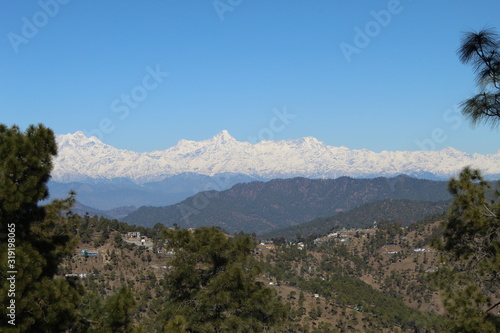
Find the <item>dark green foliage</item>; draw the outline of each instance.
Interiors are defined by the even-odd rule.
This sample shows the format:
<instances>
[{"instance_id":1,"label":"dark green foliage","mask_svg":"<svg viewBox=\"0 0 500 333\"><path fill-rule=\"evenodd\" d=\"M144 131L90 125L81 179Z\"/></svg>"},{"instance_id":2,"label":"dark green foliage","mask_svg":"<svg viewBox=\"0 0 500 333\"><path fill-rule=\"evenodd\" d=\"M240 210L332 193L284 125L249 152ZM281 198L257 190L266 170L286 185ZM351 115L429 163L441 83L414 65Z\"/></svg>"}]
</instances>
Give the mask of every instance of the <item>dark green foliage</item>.
<instances>
[{"instance_id":1,"label":"dark green foliage","mask_svg":"<svg viewBox=\"0 0 500 333\"><path fill-rule=\"evenodd\" d=\"M45 206L38 205L39 201L47 198L48 194L46 185L52 166L51 158L56 154L57 148L53 132L41 125L37 127L31 125L24 134L15 126L10 129L0 124L0 256L0 294L3 312L11 300L15 299L16 309L15 326L9 325L4 319L0 324L0 331L5 332L61 332L70 326L77 318L76 307L80 297L79 286L61 277L55 277L59 264L63 258L73 252L75 240L70 232L76 217L70 213L61 213L68 211L74 201L73 197L63 200L57 200ZM16 269L15 297L8 297L9 285L7 280L7 271ZM7 250L15 251L15 267L7 266ZM7 245L7 230L15 234L15 250Z\"/></svg>"},{"instance_id":2,"label":"dark green foliage","mask_svg":"<svg viewBox=\"0 0 500 333\"><path fill-rule=\"evenodd\" d=\"M31 227L32 223L43 220L45 216L45 208L38 206L38 202L47 198L48 192L46 184L49 179L52 166L51 158L57 154L57 148L53 132L41 125L37 127L31 126L23 134L16 125L10 129L0 123L0 227L2 231L6 230L7 223L16 223L16 236L19 241L30 239ZM2 244L6 239L6 234L2 232L1 237Z\"/></svg>"},{"instance_id":3,"label":"dark green foliage","mask_svg":"<svg viewBox=\"0 0 500 333\"><path fill-rule=\"evenodd\" d=\"M66 256L73 254L76 241L75 236L78 232L83 242L91 242L93 233L97 231L102 235L95 241L102 243L109 237L110 230L123 229L123 224L105 219L87 216L80 218L70 212L74 199L73 195L65 200L55 200L44 206L39 206L38 202L48 196L46 184L52 167L51 159L56 152L56 145L52 131L42 126L30 127L24 134L16 127L9 129L0 125L0 224L3 230L15 229L16 277L16 315L15 326L7 325L3 320L0 327L2 332L60 332L68 330L78 332L128 332L131 328L131 312L134 306L134 298L130 291L123 289L103 302L95 293L88 292L84 295L82 307L77 308L84 290L76 279L69 280L58 275L58 266ZM8 286L6 282L7 260L2 259L0 266L2 304L4 309L10 300L7 296ZM2 232L1 258L6 258L7 254L6 238L7 233Z\"/></svg>"},{"instance_id":4,"label":"dark green foliage","mask_svg":"<svg viewBox=\"0 0 500 333\"><path fill-rule=\"evenodd\" d=\"M450 201L439 201L435 202L404 200L387 199L362 205L347 212L343 212L329 217L318 218L311 221L294 226L265 233L261 237L265 239L270 239L282 237L289 240L295 239L297 234L300 234L302 238L312 235L321 236L326 234L331 231L338 230L345 228L372 228L374 222L384 220L399 221L403 226L407 226L414 222L424 218L426 216L440 213L444 213L449 206Z\"/></svg>"},{"instance_id":5,"label":"dark green foliage","mask_svg":"<svg viewBox=\"0 0 500 333\"><path fill-rule=\"evenodd\" d=\"M500 294L500 204L498 191L495 192L493 200L487 198L487 192L491 185L484 181L479 171L465 168L461 173L458 179L452 179L449 184L450 191L455 197L444 226L443 236L444 242L436 241L436 246L443 251L444 263L435 278L444 295L444 302L451 316L457 319L455 323L455 332L494 332L500 329L500 318L498 314L500 303L496 299L494 303L492 296Z\"/></svg>"},{"instance_id":6,"label":"dark green foliage","mask_svg":"<svg viewBox=\"0 0 500 333\"><path fill-rule=\"evenodd\" d=\"M76 321L72 327L71 332L98 332L100 328L102 330L103 323L102 323L104 311L104 302L102 296L97 293L87 289L85 293L82 297L78 309L80 317L78 321Z\"/></svg>"},{"instance_id":7,"label":"dark green foliage","mask_svg":"<svg viewBox=\"0 0 500 333\"><path fill-rule=\"evenodd\" d=\"M166 288L170 293L162 316L169 331L174 327L185 327L190 332L261 332L272 328L280 324L286 314L285 309L277 297L275 292L256 280L258 269L250 255L253 248L253 241L249 236L239 235L233 238L214 228L199 228L192 232L187 230L169 230L164 233L171 246L177 251L172 263L174 269L166 278Z\"/></svg>"},{"instance_id":8,"label":"dark green foliage","mask_svg":"<svg viewBox=\"0 0 500 333\"><path fill-rule=\"evenodd\" d=\"M122 286L117 293L109 297L106 301L104 307L105 314L104 319L104 326L107 332L130 332L133 327L132 322L134 310L136 304L133 293L125 286Z\"/></svg>"},{"instance_id":9,"label":"dark green foliage","mask_svg":"<svg viewBox=\"0 0 500 333\"><path fill-rule=\"evenodd\" d=\"M462 42L458 52L461 62L472 65L476 74L478 86L480 92L471 98L462 103L462 113L469 118L472 124L483 123L491 124L494 127L498 126L500 119L500 36L492 29L484 29L478 32L469 32L464 34Z\"/></svg>"},{"instance_id":10,"label":"dark green foliage","mask_svg":"<svg viewBox=\"0 0 500 333\"><path fill-rule=\"evenodd\" d=\"M188 324L185 318L181 315L176 315L173 319L169 320L169 321L165 327L164 333L187 333L186 328Z\"/></svg>"},{"instance_id":11,"label":"dark green foliage","mask_svg":"<svg viewBox=\"0 0 500 333\"><path fill-rule=\"evenodd\" d=\"M79 317L69 331L74 332L103 333L116 332L133 332L139 328L133 325L137 302L133 293L126 285L122 285L114 294L106 298L97 292L95 281L90 280L85 293L78 308Z\"/></svg>"}]
</instances>

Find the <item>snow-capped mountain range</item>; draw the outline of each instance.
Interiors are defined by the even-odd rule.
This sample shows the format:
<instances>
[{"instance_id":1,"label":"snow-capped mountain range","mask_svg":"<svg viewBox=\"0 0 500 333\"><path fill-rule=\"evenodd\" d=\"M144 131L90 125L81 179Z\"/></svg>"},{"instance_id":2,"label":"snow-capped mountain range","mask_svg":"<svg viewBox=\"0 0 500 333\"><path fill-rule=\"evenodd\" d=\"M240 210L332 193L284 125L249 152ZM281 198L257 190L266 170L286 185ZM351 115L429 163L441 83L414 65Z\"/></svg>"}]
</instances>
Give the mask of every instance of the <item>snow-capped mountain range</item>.
<instances>
[{"instance_id":1,"label":"snow-capped mountain range","mask_svg":"<svg viewBox=\"0 0 500 333\"><path fill-rule=\"evenodd\" d=\"M212 176L225 173L245 175L262 179L287 178L300 176L311 178L336 178L342 176L361 178L381 176L394 176L400 174L433 179L446 179L457 174L465 165L481 169L485 175L497 178L500 173L500 151L495 154L469 154L450 148L437 151L385 151L377 153L365 149L351 150L345 147L329 146L312 137L280 141L262 141L255 144L237 141L225 129L210 139L198 142L185 140L181 140L173 147L160 151L141 153L115 148L102 142L96 137L87 137L80 131L73 134L55 135L59 148L58 155L55 159L52 180L59 182L77 182L91 179L98 180L109 180L117 178L127 178L137 184L159 181L171 176L188 173Z\"/></svg>"}]
</instances>

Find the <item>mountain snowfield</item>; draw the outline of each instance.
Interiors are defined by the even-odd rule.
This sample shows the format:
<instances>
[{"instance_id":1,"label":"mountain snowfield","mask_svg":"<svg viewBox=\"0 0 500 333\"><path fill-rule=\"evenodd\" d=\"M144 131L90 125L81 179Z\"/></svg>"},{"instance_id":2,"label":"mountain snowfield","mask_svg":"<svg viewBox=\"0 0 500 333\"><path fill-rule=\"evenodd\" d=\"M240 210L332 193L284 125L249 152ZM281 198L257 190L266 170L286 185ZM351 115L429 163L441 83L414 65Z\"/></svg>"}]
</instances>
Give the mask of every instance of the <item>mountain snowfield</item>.
<instances>
[{"instance_id":1,"label":"mountain snowfield","mask_svg":"<svg viewBox=\"0 0 500 333\"><path fill-rule=\"evenodd\" d=\"M361 178L405 174L422 178L439 179L446 179L457 174L463 167L468 166L481 169L484 175L497 178L500 173L500 151L495 154L469 154L450 148L437 151L385 151L377 153L365 149L351 150L345 147L328 146L312 137L280 141L262 141L256 144L236 141L225 129L210 139L198 142L185 140L181 140L173 147L160 151L141 153L115 148L102 142L96 137L87 137L80 131L73 134L56 135L59 151L54 161L53 180L60 182L73 182L91 180L111 180L117 178L127 178L138 184L159 181L171 176L187 173L192 173L210 176L226 173L239 174L268 179L297 177L318 178L336 178L342 176Z\"/></svg>"}]
</instances>

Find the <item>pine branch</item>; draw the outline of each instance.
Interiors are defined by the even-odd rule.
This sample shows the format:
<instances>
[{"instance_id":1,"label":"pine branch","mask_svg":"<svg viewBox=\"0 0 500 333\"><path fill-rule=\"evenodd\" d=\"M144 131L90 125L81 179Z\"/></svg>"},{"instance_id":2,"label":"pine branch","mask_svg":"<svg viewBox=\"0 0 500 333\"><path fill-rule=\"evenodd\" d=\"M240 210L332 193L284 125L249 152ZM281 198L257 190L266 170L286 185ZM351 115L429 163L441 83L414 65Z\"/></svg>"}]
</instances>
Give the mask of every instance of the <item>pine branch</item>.
<instances>
[{"instance_id":1,"label":"pine branch","mask_svg":"<svg viewBox=\"0 0 500 333\"><path fill-rule=\"evenodd\" d=\"M490 311L496 307L500 305L500 302L498 302L492 306L488 309L487 308L486 313Z\"/></svg>"}]
</instances>

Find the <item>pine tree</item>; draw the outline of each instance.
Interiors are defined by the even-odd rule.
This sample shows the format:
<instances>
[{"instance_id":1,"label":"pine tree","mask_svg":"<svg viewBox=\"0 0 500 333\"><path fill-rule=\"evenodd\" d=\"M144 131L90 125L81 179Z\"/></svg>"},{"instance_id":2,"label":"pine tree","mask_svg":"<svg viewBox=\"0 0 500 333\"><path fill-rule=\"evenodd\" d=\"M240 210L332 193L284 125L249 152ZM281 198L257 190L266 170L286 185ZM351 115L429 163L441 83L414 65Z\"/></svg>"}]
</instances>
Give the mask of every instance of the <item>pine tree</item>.
<instances>
[{"instance_id":1,"label":"pine tree","mask_svg":"<svg viewBox=\"0 0 500 333\"><path fill-rule=\"evenodd\" d=\"M171 331L173 327L181 327L190 332L261 332L280 325L286 313L284 306L279 300L274 290L264 286L262 282L255 281L259 271L251 256L253 245L252 239L246 235L238 235L232 239L216 228L200 228L193 231L183 230L169 230L165 232L165 237L176 253L171 264L174 268L166 278L166 285L169 295L162 317L165 323L165 331Z\"/></svg>"},{"instance_id":2,"label":"pine tree","mask_svg":"<svg viewBox=\"0 0 500 333\"><path fill-rule=\"evenodd\" d=\"M0 294L4 318L14 319L10 323L4 320L0 321L0 332L57 332L66 330L77 318L76 307L80 298L80 290L78 286L69 282L63 277L56 276L58 266L62 259L73 252L75 241L69 230L76 218L68 211L75 200L72 196L65 200L57 200L43 206L38 203L48 197L47 183L52 169L52 158L58 152L53 132L42 125L30 126L23 134L17 126L9 128L0 124L0 274ZM15 318L8 306L15 304Z\"/></svg>"},{"instance_id":3,"label":"pine tree","mask_svg":"<svg viewBox=\"0 0 500 333\"><path fill-rule=\"evenodd\" d=\"M187 333L186 329L187 325L187 321L186 320L183 316L179 315L175 316L175 317L168 321L164 331L166 333Z\"/></svg>"},{"instance_id":4,"label":"pine tree","mask_svg":"<svg viewBox=\"0 0 500 333\"><path fill-rule=\"evenodd\" d=\"M466 64L472 64L475 72L479 91L476 95L466 100L462 104L462 114L469 118L472 124L484 123L491 124L494 128L500 124L500 36L492 29L484 29L478 32L469 32L464 34L458 53L461 61Z\"/></svg>"},{"instance_id":5,"label":"pine tree","mask_svg":"<svg viewBox=\"0 0 500 333\"><path fill-rule=\"evenodd\" d=\"M104 325L106 328L105 332L131 332L133 328L132 322L133 320L133 314L136 303L134 296L130 290L126 286L122 286L117 293L111 296L107 299L104 307L105 309Z\"/></svg>"},{"instance_id":6,"label":"pine tree","mask_svg":"<svg viewBox=\"0 0 500 333\"><path fill-rule=\"evenodd\" d=\"M436 276L438 285L443 292L445 306L454 320L455 332L497 332L500 328L500 318L498 314L499 302L493 298L500 293L500 204L498 191L491 193L491 185L483 179L479 171L465 168L461 173L458 179L452 179L449 183L449 190L455 197L444 225L443 242L436 241L437 247L443 251L443 262Z\"/></svg>"},{"instance_id":7,"label":"pine tree","mask_svg":"<svg viewBox=\"0 0 500 333\"><path fill-rule=\"evenodd\" d=\"M443 262L435 279L443 293L445 306L453 319L455 332L500 332L500 319L499 315L500 302L492 297L498 297L500 282L500 195L497 191L491 196L491 186L483 178L480 171L465 168L457 179L452 179L448 186L454 200L444 225L443 241L436 241L435 246L442 250ZM493 29L484 29L478 32L469 32L464 34L458 54L463 63L472 65L476 74L479 93L461 103L463 113L473 124L488 123L495 127L500 123L500 38Z\"/></svg>"}]
</instances>

